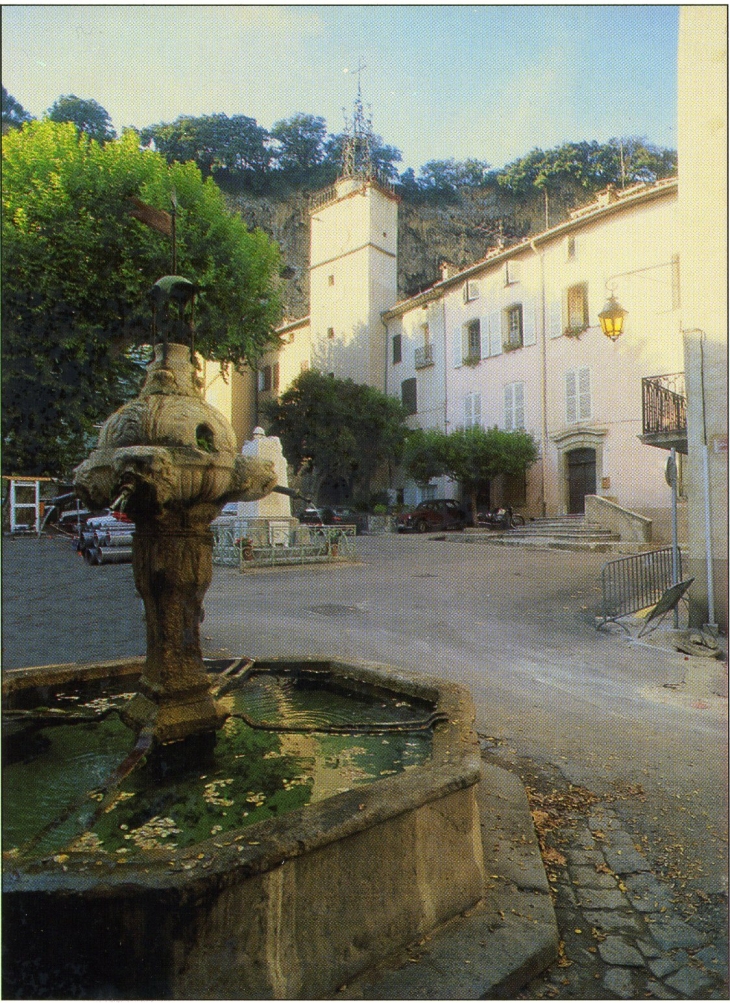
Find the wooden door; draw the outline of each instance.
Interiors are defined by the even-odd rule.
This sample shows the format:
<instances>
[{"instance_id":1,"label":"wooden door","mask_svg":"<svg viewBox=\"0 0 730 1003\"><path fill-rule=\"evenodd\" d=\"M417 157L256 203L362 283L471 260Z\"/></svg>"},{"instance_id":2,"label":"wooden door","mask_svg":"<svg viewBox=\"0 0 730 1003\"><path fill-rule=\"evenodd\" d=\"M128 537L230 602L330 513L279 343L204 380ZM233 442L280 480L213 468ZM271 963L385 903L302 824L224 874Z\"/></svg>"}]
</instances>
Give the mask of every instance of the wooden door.
<instances>
[{"instance_id":1,"label":"wooden door","mask_svg":"<svg viewBox=\"0 0 730 1003\"><path fill-rule=\"evenodd\" d=\"M570 451L567 456L569 493L569 505L568 510L570 514L582 514L585 509L585 494L596 494L596 454L594 449L588 448L583 448Z\"/></svg>"}]
</instances>

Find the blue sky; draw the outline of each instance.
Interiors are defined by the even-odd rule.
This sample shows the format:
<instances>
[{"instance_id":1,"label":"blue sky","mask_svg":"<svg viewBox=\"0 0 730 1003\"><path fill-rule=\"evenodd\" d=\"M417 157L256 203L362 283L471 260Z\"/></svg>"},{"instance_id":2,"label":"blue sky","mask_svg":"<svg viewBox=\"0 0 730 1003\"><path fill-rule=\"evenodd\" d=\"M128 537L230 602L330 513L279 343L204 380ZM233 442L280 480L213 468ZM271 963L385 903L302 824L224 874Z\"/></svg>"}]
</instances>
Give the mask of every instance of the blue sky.
<instances>
[{"instance_id":1,"label":"blue sky","mask_svg":"<svg viewBox=\"0 0 730 1003\"><path fill-rule=\"evenodd\" d=\"M548 148L563 142L639 135L658 145L676 148L676 62L678 7L653 5L311 5L8 5L2 7L2 82L30 113L38 117L63 93L95 99L107 109L116 129L174 120L179 114L246 114L266 128L301 111L325 117L330 133L343 130L343 108L351 112L357 85L356 67L363 62L362 93L376 132L404 153L400 169L419 167L430 159L479 159L499 168L537 146Z\"/></svg>"}]
</instances>

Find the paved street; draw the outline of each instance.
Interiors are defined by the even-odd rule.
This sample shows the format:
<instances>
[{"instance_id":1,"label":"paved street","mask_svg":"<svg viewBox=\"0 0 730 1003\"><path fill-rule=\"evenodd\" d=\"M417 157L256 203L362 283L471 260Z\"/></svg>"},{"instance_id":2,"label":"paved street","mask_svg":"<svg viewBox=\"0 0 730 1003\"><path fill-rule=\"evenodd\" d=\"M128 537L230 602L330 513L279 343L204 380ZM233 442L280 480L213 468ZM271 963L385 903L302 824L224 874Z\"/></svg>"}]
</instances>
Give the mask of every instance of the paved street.
<instances>
[{"instance_id":1,"label":"paved street","mask_svg":"<svg viewBox=\"0 0 730 1003\"><path fill-rule=\"evenodd\" d=\"M727 728L726 662L686 656L672 649L664 627L640 641L615 627L597 632L592 624L600 599L598 576L606 555L506 548L446 537L359 537L357 563L256 570L243 574L218 567L206 600L203 630L206 653L297 656L318 654L380 661L462 682L472 690L485 760L517 772L528 790L553 889L566 952L559 963L522 993L523 998L725 998L722 982L726 964ZM143 623L129 565L88 567L64 540L6 540L3 549L3 646L5 667L140 654L144 647Z\"/></svg>"}]
</instances>

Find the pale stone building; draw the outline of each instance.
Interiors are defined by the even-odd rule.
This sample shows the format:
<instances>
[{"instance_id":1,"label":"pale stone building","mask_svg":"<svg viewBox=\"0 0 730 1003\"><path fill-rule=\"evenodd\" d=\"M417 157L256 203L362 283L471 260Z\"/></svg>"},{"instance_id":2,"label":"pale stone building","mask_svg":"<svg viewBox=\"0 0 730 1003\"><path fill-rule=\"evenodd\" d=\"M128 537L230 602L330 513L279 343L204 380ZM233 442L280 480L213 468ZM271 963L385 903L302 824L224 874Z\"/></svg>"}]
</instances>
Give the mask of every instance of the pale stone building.
<instances>
[{"instance_id":1,"label":"pale stone building","mask_svg":"<svg viewBox=\"0 0 730 1003\"><path fill-rule=\"evenodd\" d=\"M670 498L664 476L665 453L642 443L642 379L682 371L677 221L677 179L602 194L595 203L572 213L570 219L512 248L495 251L466 270L445 274L432 288L396 305L385 314L389 341L387 392L401 394L414 426L452 429L473 425L528 430L540 445L540 458L523 483L495 483L482 504L512 503L529 517L583 512L585 495L600 495L652 519L660 537L668 531ZM611 288L628 312L622 337L613 343L601 332L598 317ZM453 494L456 487L445 481L426 487L400 481L405 502L415 502L426 493Z\"/></svg>"}]
</instances>

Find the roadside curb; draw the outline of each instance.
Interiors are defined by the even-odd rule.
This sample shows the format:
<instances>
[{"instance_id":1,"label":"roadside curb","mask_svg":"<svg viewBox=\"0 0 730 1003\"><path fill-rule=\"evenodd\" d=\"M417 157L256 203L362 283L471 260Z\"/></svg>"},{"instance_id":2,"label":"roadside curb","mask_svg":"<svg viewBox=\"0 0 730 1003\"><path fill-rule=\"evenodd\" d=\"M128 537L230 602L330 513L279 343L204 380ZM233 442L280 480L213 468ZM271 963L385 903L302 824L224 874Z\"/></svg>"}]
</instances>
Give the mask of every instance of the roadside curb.
<instances>
[{"instance_id":1,"label":"roadside curb","mask_svg":"<svg viewBox=\"0 0 730 1003\"><path fill-rule=\"evenodd\" d=\"M558 955L558 929L547 880L524 788L518 778L504 769L482 762L482 777L477 796L480 813L485 862L485 888L483 901L467 914L456 918L418 943L411 945L341 988L336 999L459 999L508 998L552 963Z\"/></svg>"}]
</instances>

